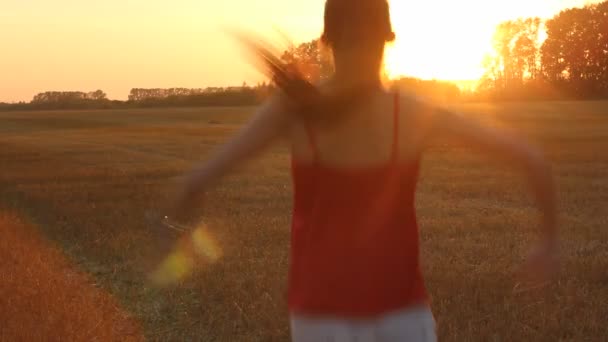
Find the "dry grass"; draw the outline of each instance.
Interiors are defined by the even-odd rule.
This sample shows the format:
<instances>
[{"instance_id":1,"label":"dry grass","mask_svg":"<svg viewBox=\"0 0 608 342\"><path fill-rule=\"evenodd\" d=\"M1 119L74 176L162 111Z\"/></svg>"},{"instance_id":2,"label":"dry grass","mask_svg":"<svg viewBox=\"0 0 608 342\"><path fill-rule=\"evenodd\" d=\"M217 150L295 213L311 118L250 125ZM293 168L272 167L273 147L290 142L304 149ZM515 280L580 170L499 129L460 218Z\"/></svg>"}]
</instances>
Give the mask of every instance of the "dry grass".
<instances>
[{"instance_id":1,"label":"dry grass","mask_svg":"<svg viewBox=\"0 0 608 342\"><path fill-rule=\"evenodd\" d=\"M149 288L144 280L144 265L153 251L144 212L158 208L172 184L172 180L236 130L251 111L246 109L199 109L18 113L0 113L0 190L0 202L31 216L47 236L59 243L70 256L139 319L149 340L249 341L284 341L289 338L284 296L288 256L291 192L287 149L278 146L266 156L231 175L209 195L207 218L224 250L224 257L218 264L202 267L193 278L175 289L160 291ZM553 164L560 192L560 221L563 234L563 266L559 281L543 291L516 293L513 274L535 236L536 213L521 176L506 166L461 148L438 144L425 158L417 200L422 236L424 268L442 341L494 340L499 341L603 341L608 334L605 322L608 312L608 102L565 103L503 104L467 104L463 109L484 114L482 120L516 129L543 147Z\"/></svg>"},{"instance_id":2,"label":"dry grass","mask_svg":"<svg viewBox=\"0 0 608 342\"><path fill-rule=\"evenodd\" d=\"M140 330L135 320L122 310L113 298L104 291L95 287L91 278L73 268L68 262L61 252L39 237L35 229L15 216L0 211L0 230L2 234L0 241L0 273L2 277L0 284L0 341L139 341L143 340Z\"/></svg>"}]
</instances>

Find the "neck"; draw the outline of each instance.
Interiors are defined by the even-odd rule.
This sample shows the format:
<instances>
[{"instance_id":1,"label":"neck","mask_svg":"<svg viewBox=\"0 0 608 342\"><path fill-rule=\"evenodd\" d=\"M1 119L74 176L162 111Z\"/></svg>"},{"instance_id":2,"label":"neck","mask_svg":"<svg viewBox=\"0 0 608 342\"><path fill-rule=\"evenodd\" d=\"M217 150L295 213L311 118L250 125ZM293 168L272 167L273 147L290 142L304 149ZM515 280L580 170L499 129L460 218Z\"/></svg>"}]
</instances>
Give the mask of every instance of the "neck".
<instances>
[{"instance_id":1,"label":"neck","mask_svg":"<svg viewBox=\"0 0 608 342\"><path fill-rule=\"evenodd\" d=\"M335 82L349 88L352 87L363 87L380 88L382 85L381 79L379 73L370 72L366 73L361 70L353 70L349 68L340 68L336 67L336 70L333 78Z\"/></svg>"}]
</instances>

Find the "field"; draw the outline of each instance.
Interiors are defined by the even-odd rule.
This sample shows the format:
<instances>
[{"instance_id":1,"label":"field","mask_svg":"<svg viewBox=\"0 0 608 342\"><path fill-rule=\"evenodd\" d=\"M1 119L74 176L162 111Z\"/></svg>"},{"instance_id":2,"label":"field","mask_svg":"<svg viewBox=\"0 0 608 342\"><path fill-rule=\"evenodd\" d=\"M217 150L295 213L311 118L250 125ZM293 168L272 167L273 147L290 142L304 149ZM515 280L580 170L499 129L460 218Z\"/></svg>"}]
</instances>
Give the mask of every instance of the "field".
<instances>
[{"instance_id":1,"label":"field","mask_svg":"<svg viewBox=\"0 0 608 342\"><path fill-rule=\"evenodd\" d=\"M60 112L0 112L0 208L18 222L31 227L49 247L58 247L76 269L88 275L140 325L148 341L288 341L289 332L284 296L288 259L291 192L287 147L278 145L262 157L235 171L209 193L205 216L224 253L217 264L202 265L193 276L178 287L162 290L150 287L144 280L149 257L154 254L152 239L144 214L160 209L180 175L238 129L251 113L251 108L209 108ZM467 104L458 106L486 123L516 129L544 149L553 165L559 192L562 267L557 282L541 290L520 292L513 275L535 238L537 213L522 176L509 166L445 141L436 145L424 159L417 200L422 239L424 268L441 341L602 341L608 337L608 115L608 102L564 102L554 103ZM35 312L45 305L37 296L21 296L19 300L32 301L18 308ZM54 317L45 314L46 320L23 320L23 330L45 328ZM94 309L87 296L77 297L83 304L67 308L86 316ZM2 238L7 240L8 223L1 221ZM28 286L48 286L46 279L37 279ZM17 340L4 331L0 331L1 340ZM27 276L58 277L49 272ZM17 294L4 288L6 299ZM89 283L83 282L82 291L86 291ZM6 275L7 262L0 271ZM22 248L22 254L34 253Z\"/></svg>"}]
</instances>

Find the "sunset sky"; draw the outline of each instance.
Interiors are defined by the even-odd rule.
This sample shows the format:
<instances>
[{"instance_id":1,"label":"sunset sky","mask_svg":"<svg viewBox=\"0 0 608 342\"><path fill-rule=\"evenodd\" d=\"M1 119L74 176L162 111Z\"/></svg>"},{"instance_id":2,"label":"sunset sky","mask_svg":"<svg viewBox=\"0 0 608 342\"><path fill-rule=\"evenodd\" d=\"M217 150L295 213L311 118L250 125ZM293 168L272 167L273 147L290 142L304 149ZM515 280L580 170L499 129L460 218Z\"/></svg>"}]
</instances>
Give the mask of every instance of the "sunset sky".
<instances>
[{"instance_id":1,"label":"sunset sky","mask_svg":"<svg viewBox=\"0 0 608 342\"><path fill-rule=\"evenodd\" d=\"M0 21L0 101L29 101L36 93L49 90L104 90L111 99L126 99L130 88L196 87L238 85L245 81L253 83L263 78L246 63L237 46L223 31L226 26L253 29L264 34L271 34L274 27L280 28L294 40L300 42L318 37L322 28L323 0L103 0L1 0ZM419 1L391 0L392 18L398 40L387 51L387 67L391 75L405 75L426 78L453 79L472 79L481 76L480 62L489 47L494 28L500 21L525 16L548 17L567 7L579 6L591 1L579 0L433 0Z\"/></svg>"}]
</instances>

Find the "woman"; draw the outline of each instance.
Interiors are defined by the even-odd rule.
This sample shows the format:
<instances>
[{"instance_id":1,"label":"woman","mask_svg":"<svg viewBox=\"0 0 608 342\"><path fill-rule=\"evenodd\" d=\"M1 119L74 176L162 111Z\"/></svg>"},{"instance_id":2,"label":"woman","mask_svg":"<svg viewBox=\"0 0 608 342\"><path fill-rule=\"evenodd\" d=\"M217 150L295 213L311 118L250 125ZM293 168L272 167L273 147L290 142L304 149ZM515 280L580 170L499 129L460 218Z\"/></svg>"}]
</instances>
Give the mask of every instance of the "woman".
<instances>
[{"instance_id":1,"label":"woman","mask_svg":"<svg viewBox=\"0 0 608 342\"><path fill-rule=\"evenodd\" d=\"M504 157L525 171L542 212L542 239L528 263L533 274L542 275L550 270L556 247L554 192L549 168L538 151L519 140L407 95L388 93L381 85L380 72L385 44L393 39L387 0L327 0L325 11L325 26L322 40L334 53L335 73L330 81L317 88L319 101L309 103L288 85L283 84L284 91L266 102L242 131L191 174L175 204L174 216L179 219L189 216L198 204L202 193L237 164L249 158L280 138L287 138L291 144L294 199L289 290L292 336L294 341L431 341L436 339L434 322L419 264L418 231L414 206L415 189L422 154L435 138L450 136L479 147L491 155Z\"/></svg>"}]
</instances>

